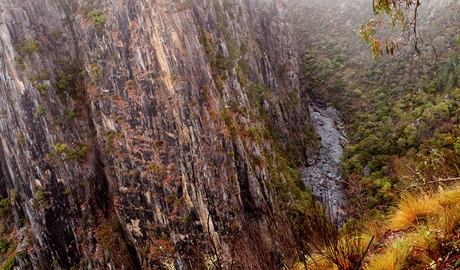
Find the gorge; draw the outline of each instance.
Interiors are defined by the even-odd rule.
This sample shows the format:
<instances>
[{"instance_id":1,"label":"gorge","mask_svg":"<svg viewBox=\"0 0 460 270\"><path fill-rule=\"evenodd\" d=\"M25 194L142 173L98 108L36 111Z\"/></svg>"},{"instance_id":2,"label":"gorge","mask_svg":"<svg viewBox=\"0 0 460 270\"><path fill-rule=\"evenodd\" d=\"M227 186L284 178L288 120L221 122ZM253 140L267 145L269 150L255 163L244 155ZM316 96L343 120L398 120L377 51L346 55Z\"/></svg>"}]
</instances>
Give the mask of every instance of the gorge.
<instances>
[{"instance_id":1,"label":"gorge","mask_svg":"<svg viewBox=\"0 0 460 270\"><path fill-rule=\"evenodd\" d=\"M417 8L418 37L408 34L404 24L421 1L311 0L0 0L0 270L25 269L179 269L183 270L206 269L344 269L348 270L455 269L460 265L460 105L460 2L453 0L426 0ZM397 10L407 4L409 9Z\"/></svg>"}]
</instances>

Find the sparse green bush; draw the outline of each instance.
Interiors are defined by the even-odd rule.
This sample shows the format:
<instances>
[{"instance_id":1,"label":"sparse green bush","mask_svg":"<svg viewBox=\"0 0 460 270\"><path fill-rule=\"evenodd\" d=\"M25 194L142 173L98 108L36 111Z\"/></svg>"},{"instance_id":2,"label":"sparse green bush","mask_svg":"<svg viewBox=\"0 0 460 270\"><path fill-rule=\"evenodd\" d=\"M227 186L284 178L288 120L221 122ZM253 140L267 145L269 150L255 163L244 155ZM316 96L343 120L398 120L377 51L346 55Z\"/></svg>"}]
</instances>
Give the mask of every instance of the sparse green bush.
<instances>
[{"instance_id":1,"label":"sparse green bush","mask_svg":"<svg viewBox=\"0 0 460 270\"><path fill-rule=\"evenodd\" d=\"M10 205L9 198L6 198L0 201L0 207L8 207Z\"/></svg>"},{"instance_id":2,"label":"sparse green bush","mask_svg":"<svg viewBox=\"0 0 460 270\"><path fill-rule=\"evenodd\" d=\"M7 239L3 238L0 238L0 253L5 253L7 252L9 247L9 243Z\"/></svg>"},{"instance_id":3,"label":"sparse green bush","mask_svg":"<svg viewBox=\"0 0 460 270\"><path fill-rule=\"evenodd\" d=\"M12 189L9 190L9 195L11 199L12 203L13 203L17 202L19 198L19 194L16 190Z\"/></svg>"},{"instance_id":4,"label":"sparse green bush","mask_svg":"<svg viewBox=\"0 0 460 270\"><path fill-rule=\"evenodd\" d=\"M38 83L40 84L36 84L38 85L36 86L40 93L40 94L45 95L48 89L49 89L49 85L44 83Z\"/></svg>"},{"instance_id":5,"label":"sparse green bush","mask_svg":"<svg viewBox=\"0 0 460 270\"><path fill-rule=\"evenodd\" d=\"M46 198L46 194L42 191L40 190L36 192L34 196L34 199L40 202L44 202Z\"/></svg>"},{"instance_id":6,"label":"sparse green bush","mask_svg":"<svg viewBox=\"0 0 460 270\"><path fill-rule=\"evenodd\" d=\"M37 107L37 114L40 115L44 115L46 112L46 108L44 106L40 105Z\"/></svg>"},{"instance_id":7,"label":"sparse green bush","mask_svg":"<svg viewBox=\"0 0 460 270\"><path fill-rule=\"evenodd\" d=\"M15 265L16 265L16 261L15 256L11 256L2 264L4 265L0 266L0 270L12 270Z\"/></svg>"},{"instance_id":8,"label":"sparse green bush","mask_svg":"<svg viewBox=\"0 0 460 270\"><path fill-rule=\"evenodd\" d=\"M33 38L29 38L21 37L19 41L19 46L18 51L19 55L23 58L30 55L35 52L37 52L39 51L40 43L36 40Z\"/></svg>"},{"instance_id":9,"label":"sparse green bush","mask_svg":"<svg viewBox=\"0 0 460 270\"><path fill-rule=\"evenodd\" d=\"M68 147L67 144L63 143L57 143L55 147L57 152L59 153L66 152L68 151Z\"/></svg>"},{"instance_id":10,"label":"sparse green bush","mask_svg":"<svg viewBox=\"0 0 460 270\"><path fill-rule=\"evenodd\" d=\"M77 59L72 60L70 63L62 59L61 59L55 63L60 66L60 70L56 73L55 81L52 85L55 90L56 94L61 101L66 101L67 94L72 98L76 98L80 92L77 91L83 87L83 74L81 66L81 62Z\"/></svg>"},{"instance_id":11,"label":"sparse green bush","mask_svg":"<svg viewBox=\"0 0 460 270\"><path fill-rule=\"evenodd\" d=\"M100 29L104 26L106 19L105 15L98 9L95 9L88 14L88 16L92 21L96 29Z\"/></svg>"},{"instance_id":12,"label":"sparse green bush","mask_svg":"<svg viewBox=\"0 0 460 270\"><path fill-rule=\"evenodd\" d=\"M71 121L72 120L76 117L76 113L74 109L69 109L65 111L65 115L67 119L67 120Z\"/></svg>"},{"instance_id":13,"label":"sparse green bush","mask_svg":"<svg viewBox=\"0 0 460 270\"><path fill-rule=\"evenodd\" d=\"M67 154L67 155L66 159L71 160L75 160L81 162L86 155L88 150L87 146L82 146L77 150L69 146L65 143L57 143L55 146L57 155L63 153Z\"/></svg>"},{"instance_id":14,"label":"sparse green bush","mask_svg":"<svg viewBox=\"0 0 460 270\"><path fill-rule=\"evenodd\" d=\"M39 74L39 79L42 80L48 80L50 79L50 75L48 71L44 71Z\"/></svg>"},{"instance_id":15,"label":"sparse green bush","mask_svg":"<svg viewBox=\"0 0 460 270\"><path fill-rule=\"evenodd\" d=\"M57 30L53 30L51 33L51 34L53 37L54 38L57 40L59 40L63 37L63 33L61 31Z\"/></svg>"},{"instance_id":16,"label":"sparse green bush","mask_svg":"<svg viewBox=\"0 0 460 270\"><path fill-rule=\"evenodd\" d=\"M0 217L4 217L9 210L10 208L10 202L9 198L6 198L0 201Z\"/></svg>"},{"instance_id":17,"label":"sparse green bush","mask_svg":"<svg viewBox=\"0 0 460 270\"><path fill-rule=\"evenodd\" d=\"M94 82L98 82L102 79L103 75L103 72L101 68L96 64L92 64L91 67L92 74L93 80Z\"/></svg>"}]
</instances>

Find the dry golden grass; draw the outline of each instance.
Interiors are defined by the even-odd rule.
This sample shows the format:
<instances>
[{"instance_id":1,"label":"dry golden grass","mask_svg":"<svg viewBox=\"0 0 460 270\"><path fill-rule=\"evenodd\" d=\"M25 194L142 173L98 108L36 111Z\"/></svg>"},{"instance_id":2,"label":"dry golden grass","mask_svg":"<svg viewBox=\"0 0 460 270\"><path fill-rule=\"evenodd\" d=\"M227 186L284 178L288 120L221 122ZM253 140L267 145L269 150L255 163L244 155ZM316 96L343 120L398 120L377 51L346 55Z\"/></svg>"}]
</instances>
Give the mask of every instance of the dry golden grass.
<instances>
[{"instance_id":1,"label":"dry golden grass","mask_svg":"<svg viewBox=\"0 0 460 270\"><path fill-rule=\"evenodd\" d=\"M439 199L441 204L451 206L455 206L460 207L460 186L458 186L450 190L443 192L439 195Z\"/></svg>"},{"instance_id":2,"label":"dry golden grass","mask_svg":"<svg viewBox=\"0 0 460 270\"><path fill-rule=\"evenodd\" d=\"M441 247L443 242L448 242L460 226L460 185L447 191L443 191L429 196L418 196L418 197L407 195L402 198L397 208L389 220L388 223L390 229L397 231L412 227L409 233L402 231L396 233L398 237L390 241L381 253L370 257L368 261L366 269L373 270L389 270L404 269L417 265L428 268L433 261L436 261L441 254Z\"/></svg>"},{"instance_id":3,"label":"dry golden grass","mask_svg":"<svg viewBox=\"0 0 460 270\"><path fill-rule=\"evenodd\" d=\"M363 225L366 229L363 231L365 232L363 236L364 242L368 243L371 239L372 236L374 236L374 238L373 242L375 243L380 241L385 234L386 232L386 228L383 227L375 221L374 222L370 222L367 224Z\"/></svg>"},{"instance_id":4,"label":"dry golden grass","mask_svg":"<svg viewBox=\"0 0 460 270\"><path fill-rule=\"evenodd\" d=\"M305 267L303 263L298 262L296 263L295 263L293 267L290 268L290 270L305 270Z\"/></svg>"},{"instance_id":5,"label":"dry golden grass","mask_svg":"<svg viewBox=\"0 0 460 270\"><path fill-rule=\"evenodd\" d=\"M364 227L368 228L361 231L360 235L346 234L346 227L337 244L339 250L344 254L354 253L353 250L348 251L347 247L353 247L364 250L371 239L371 235L375 236L374 243L378 242L386 246L379 250L378 254L368 254L363 266L366 270L388 270L411 269L418 267L417 269L429 269L433 263L443 255L442 244L450 241L460 227L460 185L440 192L435 194L414 196L410 195L403 196L400 202L388 221L388 226L393 232L388 231L376 222L370 223ZM324 253L313 256L308 262L307 269L323 270L328 269L337 269L337 263L327 258ZM293 269L300 270L305 269L304 265L299 264ZM412 229L403 231L408 228Z\"/></svg>"},{"instance_id":6,"label":"dry golden grass","mask_svg":"<svg viewBox=\"0 0 460 270\"><path fill-rule=\"evenodd\" d=\"M334 270L339 268L338 265L345 267L340 269L354 269L355 267L349 264L346 257L335 256L332 254L326 248L322 251L314 254L308 259L307 264L307 270ZM345 235L341 237L337 244L337 249L341 250L342 254L352 254L359 253L357 249L364 251L367 247L372 237L366 234L362 234L358 236L356 235ZM306 266L302 263L296 263L291 270L304 270ZM362 257L363 256L359 254Z\"/></svg>"},{"instance_id":7,"label":"dry golden grass","mask_svg":"<svg viewBox=\"0 0 460 270\"><path fill-rule=\"evenodd\" d=\"M389 221L389 228L394 231L406 229L414 225L416 225L426 221L427 217L431 215L436 212L441 211L439 201L435 198L428 196L419 197L415 197L410 195L405 195L401 200L396 211L392 215Z\"/></svg>"},{"instance_id":8,"label":"dry golden grass","mask_svg":"<svg viewBox=\"0 0 460 270\"><path fill-rule=\"evenodd\" d=\"M371 260L371 262L367 268L367 269L372 270L396 270L397 264L397 251L393 249L389 250L387 250L387 252L383 254L378 255Z\"/></svg>"},{"instance_id":9,"label":"dry golden grass","mask_svg":"<svg viewBox=\"0 0 460 270\"><path fill-rule=\"evenodd\" d=\"M409 262L428 266L433 259L428 255L431 253L435 253L439 251L439 246L430 230L426 227L422 227L416 231L398 238L389 244L383 253L377 255L371 259L366 269L371 270L386 270L407 269Z\"/></svg>"},{"instance_id":10,"label":"dry golden grass","mask_svg":"<svg viewBox=\"0 0 460 270\"><path fill-rule=\"evenodd\" d=\"M290 270L334 270L338 269L335 265L328 260L318 255L313 255L313 258L309 258L306 263L307 264L307 268L305 268L305 264L301 262L296 263Z\"/></svg>"},{"instance_id":11,"label":"dry golden grass","mask_svg":"<svg viewBox=\"0 0 460 270\"><path fill-rule=\"evenodd\" d=\"M333 263L323 257L319 256L313 256L313 258L309 260L307 264L308 270L332 270L339 269Z\"/></svg>"},{"instance_id":12,"label":"dry golden grass","mask_svg":"<svg viewBox=\"0 0 460 270\"><path fill-rule=\"evenodd\" d=\"M443 237L450 237L454 232L460 225L460 185L448 191L439 194L439 199L441 210L437 213L437 217L433 225L443 231Z\"/></svg>"},{"instance_id":13,"label":"dry golden grass","mask_svg":"<svg viewBox=\"0 0 460 270\"><path fill-rule=\"evenodd\" d=\"M437 244L435 237L435 234L427 227L423 227L418 229L419 230L414 233L410 234L406 237L406 242L415 249L422 250L431 250L436 251L434 250L438 249Z\"/></svg>"},{"instance_id":14,"label":"dry golden grass","mask_svg":"<svg viewBox=\"0 0 460 270\"><path fill-rule=\"evenodd\" d=\"M410 251L410 246L409 248L405 240L406 239L399 239L386 248L385 252L376 256L372 258L366 269L371 270L394 270L401 269L405 266L405 261Z\"/></svg>"}]
</instances>

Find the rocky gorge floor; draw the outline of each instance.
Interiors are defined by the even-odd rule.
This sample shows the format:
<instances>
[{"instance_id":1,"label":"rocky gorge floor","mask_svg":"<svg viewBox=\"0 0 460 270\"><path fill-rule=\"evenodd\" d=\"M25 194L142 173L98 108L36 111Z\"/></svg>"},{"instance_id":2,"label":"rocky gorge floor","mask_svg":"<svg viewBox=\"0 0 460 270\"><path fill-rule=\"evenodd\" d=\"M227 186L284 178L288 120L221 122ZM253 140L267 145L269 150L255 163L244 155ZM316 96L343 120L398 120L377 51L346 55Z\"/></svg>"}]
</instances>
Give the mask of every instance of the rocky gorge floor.
<instances>
[{"instance_id":1,"label":"rocky gorge floor","mask_svg":"<svg viewBox=\"0 0 460 270\"><path fill-rule=\"evenodd\" d=\"M340 112L334 108L317 103L311 103L309 106L310 116L311 120L315 126L320 142L320 147L317 155L309 160L307 166L301 169L302 176L305 183L312 191L315 197L322 202L331 216L338 224L342 224L346 218L343 210L346 204L345 196L341 182L341 164L340 159L342 156L347 141L345 133L344 127L341 121Z\"/></svg>"}]
</instances>

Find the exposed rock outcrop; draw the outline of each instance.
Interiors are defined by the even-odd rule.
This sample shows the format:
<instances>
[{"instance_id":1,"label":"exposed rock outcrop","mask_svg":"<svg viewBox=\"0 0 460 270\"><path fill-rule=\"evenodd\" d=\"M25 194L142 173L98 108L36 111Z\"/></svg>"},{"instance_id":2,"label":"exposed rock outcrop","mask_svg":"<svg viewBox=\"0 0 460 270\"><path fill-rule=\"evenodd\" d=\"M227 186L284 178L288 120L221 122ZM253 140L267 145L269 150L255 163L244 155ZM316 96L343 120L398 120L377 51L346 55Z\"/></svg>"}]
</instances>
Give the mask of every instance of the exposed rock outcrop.
<instances>
[{"instance_id":1,"label":"exposed rock outcrop","mask_svg":"<svg viewBox=\"0 0 460 270\"><path fill-rule=\"evenodd\" d=\"M215 0L174 1L160 0L111 0L89 1L65 0L2 0L0 14L0 190L3 198L8 198L3 219L4 235L16 249L7 254L25 268L40 269L60 268L65 269L162 269L203 269L207 264L237 269L273 269L278 267L292 250L289 225L283 213L283 204L290 203L289 188L292 184L284 159L288 151L296 159L304 159L310 146L306 133L309 129L306 98L300 91L297 59L283 1Z\"/></svg>"}]
</instances>

